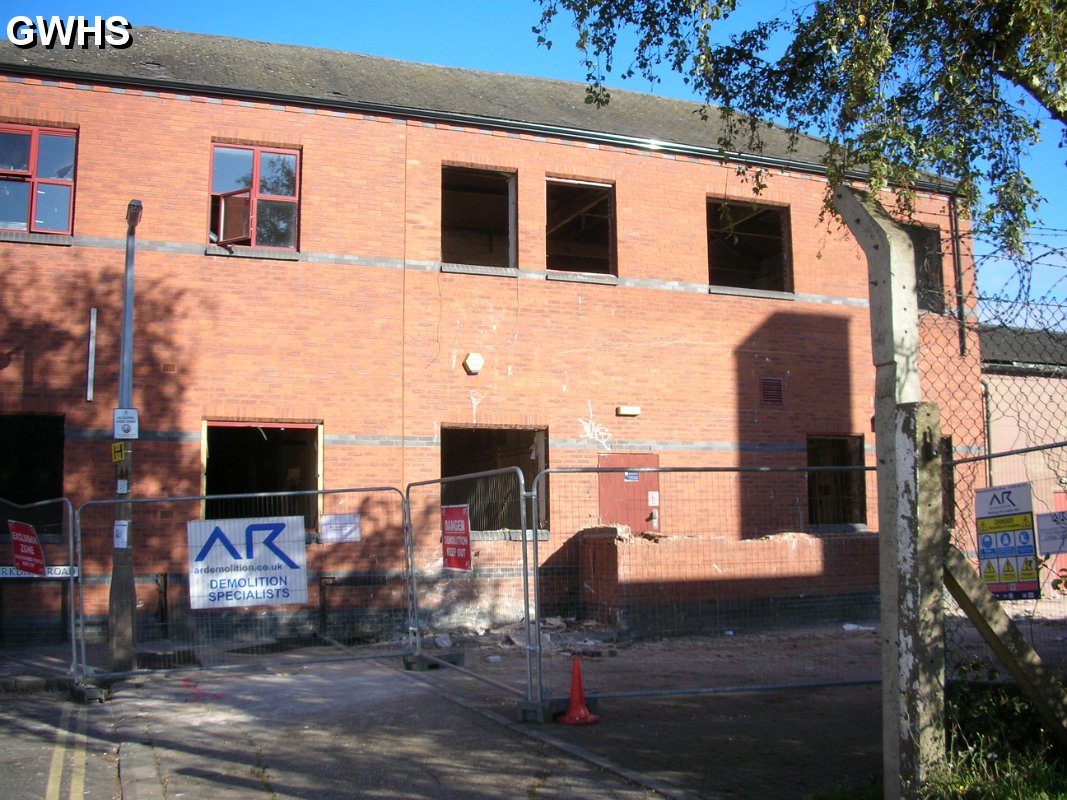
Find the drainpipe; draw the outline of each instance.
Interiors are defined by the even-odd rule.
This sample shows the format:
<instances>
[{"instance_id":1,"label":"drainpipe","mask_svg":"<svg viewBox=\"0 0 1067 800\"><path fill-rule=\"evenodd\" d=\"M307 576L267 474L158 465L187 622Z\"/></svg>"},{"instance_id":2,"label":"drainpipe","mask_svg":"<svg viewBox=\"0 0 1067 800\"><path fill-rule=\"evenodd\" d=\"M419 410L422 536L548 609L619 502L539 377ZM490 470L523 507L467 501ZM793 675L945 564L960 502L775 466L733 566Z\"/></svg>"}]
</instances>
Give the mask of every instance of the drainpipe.
<instances>
[{"instance_id":1,"label":"drainpipe","mask_svg":"<svg viewBox=\"0 0 1067 800\"><path fill-rule=\"evenodd\" d=\"M952 244L954 277L956 300L956 313L959 329L959 348L961 356L967 356L968 350L965 315L964 289L962 279L961 236L960 237L957 197L954 195L950 197L949 210L950 233Z\"/></svg>"}]
</instances>

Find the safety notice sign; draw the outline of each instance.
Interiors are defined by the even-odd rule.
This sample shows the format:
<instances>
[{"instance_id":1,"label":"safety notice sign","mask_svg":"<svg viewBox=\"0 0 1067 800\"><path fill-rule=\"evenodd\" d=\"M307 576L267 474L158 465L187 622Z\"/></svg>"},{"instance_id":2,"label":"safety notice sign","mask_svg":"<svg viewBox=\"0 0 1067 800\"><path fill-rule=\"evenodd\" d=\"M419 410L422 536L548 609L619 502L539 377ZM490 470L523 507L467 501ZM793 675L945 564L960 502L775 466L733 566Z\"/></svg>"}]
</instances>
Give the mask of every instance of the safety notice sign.
<instances>
[{"instance_id":1,"label":"safety notice sign","mask_svg":"<svg viewBox=\"0 0 1067 800\"><path fill-rule=\"evenodd\" d=\"M8 524L13 555L13 566L19 572L44 578L46 574L46 567L43 550L35 529L31 524L10 520Z\"/></svg>"},{"instance_id":2,"label":"safety notice sign","mask_svg":"<svg viewBox=\"0 0 1067 800\"><path fill-rule=\"evenodd\" d=\"M443 558L444 568L470 571L473 569L470 545L470 532L469 509L467 505L441 506L441 522Z\"/></svg>"},{"instance_id":3,"label":"safety notice sign","mask_svg":"<svg viewBox=\"0 0 1067 800\"><path fill-rule=\"evenodd\" d=\"M1040 595L1040 583L1038 577L1039 552L1034 522L1030 484L1023 483L976 490L977 539L980 576L989 590L999 599L1037 599Z\"/></svg>"}]
</instances>

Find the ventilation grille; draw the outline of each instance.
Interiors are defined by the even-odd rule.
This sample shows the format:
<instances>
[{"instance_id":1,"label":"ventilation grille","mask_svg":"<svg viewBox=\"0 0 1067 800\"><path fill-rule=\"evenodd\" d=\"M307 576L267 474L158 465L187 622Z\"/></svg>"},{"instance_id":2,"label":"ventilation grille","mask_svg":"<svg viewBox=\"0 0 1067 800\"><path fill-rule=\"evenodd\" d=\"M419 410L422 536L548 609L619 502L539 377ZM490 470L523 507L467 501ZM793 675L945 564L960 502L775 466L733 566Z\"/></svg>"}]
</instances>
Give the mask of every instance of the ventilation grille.
<instances>
[{"instance_id":1,"label":"ventilation grille","mask_svg":"<svg viewBox=\"0 0 1067 800\"><path fill-rule=\"evenodd\" d=\"M769 405L782 405L784 400L784 386L782 378L771 378L765 377L760 379L760 399L762 404Z\"/></svg>"}]
</instances>

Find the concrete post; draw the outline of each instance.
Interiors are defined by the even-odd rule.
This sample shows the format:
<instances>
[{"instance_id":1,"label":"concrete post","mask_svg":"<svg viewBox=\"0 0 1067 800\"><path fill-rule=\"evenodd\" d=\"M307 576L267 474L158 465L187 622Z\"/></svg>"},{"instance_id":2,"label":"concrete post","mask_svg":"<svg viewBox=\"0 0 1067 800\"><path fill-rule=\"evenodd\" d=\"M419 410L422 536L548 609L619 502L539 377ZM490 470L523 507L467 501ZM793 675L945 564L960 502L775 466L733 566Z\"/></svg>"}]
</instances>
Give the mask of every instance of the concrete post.
<instances>
[{"instance_id":1,"label":"concrete post","mask_svg":"<svg viewBox=\"0 0 1067 800\"><path fill-rule=\"evenodd\" d=\"M882 638L884 797L890 800L916 797L929 769L944 757L943 695L944 667L941 579L944 555L940 497L939 422L936 406L920 403L918 319L913 246L905 229L894 221L872 197L844 187L835 193L835 206L865 252L868 263L872 348L876 374L875 428L878 477L881 624Z\"/></svg>"}]
</instances>

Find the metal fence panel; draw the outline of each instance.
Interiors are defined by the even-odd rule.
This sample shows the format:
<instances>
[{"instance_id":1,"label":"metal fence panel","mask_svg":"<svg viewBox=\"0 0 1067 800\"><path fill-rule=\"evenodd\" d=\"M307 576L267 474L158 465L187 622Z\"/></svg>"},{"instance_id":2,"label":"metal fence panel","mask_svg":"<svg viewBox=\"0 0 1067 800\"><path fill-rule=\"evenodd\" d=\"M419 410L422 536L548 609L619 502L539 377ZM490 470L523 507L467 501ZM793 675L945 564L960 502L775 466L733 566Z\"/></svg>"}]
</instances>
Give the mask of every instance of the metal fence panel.
<instances>
[{"instance_id":1,"label":"metal fence panel","mask_svg":"<svg viewBox=\"0 0 1067 800\"><path fill-rule=\"evenodd\" d=\"M507 643L528 649L533 636L532 567L532 533L527 529L523 472L516 467L413 483L406 488L411 530L409 538L413 617L410 624L415 653L422 659L445 661L492 683L485 666L500 661L491 650L496 644ZM496 684L522 700L531 692L527 659L527 675ZM466 659L464 651L483 653L479 645L490 648L481 660Z\"/></svg>"},{"instance_id":2,"label":"metal fence panel","mask_svg":"<svg viewBox=\"0 0 1067 800\"><path fill-rule=\"evenodd\" d=\"M0 646L5 658L18 658L18 651L23 648L55 645L58 659L69 653L71 672L75 669L76 655L74 634L75 614L79 584L75 559L72 505L65 497L23 505L0 498L0 531L11 543L0 550ZM16 548L30 548L16 558ZM18 566L34 570L28 572Z\"/></svg>"},{"instance_id":3,"label":"metal fence panel","mask_svg":"<svg viewBox=\"0 0 1067 800\"><path fill-rule=\"evenodd\" d=\"M129 538L133 552L136 609L134 615L139 669L238 666L256 658L296 648L328 648L317 654L323 657L350 657L360 654L351 645L375 645L401 653L407 617L403 495L397 488L374 488L234 496L133 499ZM106 649L115 519L120 501L90 501L76 511L78 553L83 579L78 629L83 671L99 676L110 672ZM268 520L287 519L302 529L305 587L292 584L293 598L307 598L300 602L285 602L267 573L252 572L255 557L282 558ZM200 553L190 551L190 528L204 524L209 540L198 539ZM210 554L230 563L233 569L213 577ZM233 514L243 520L235 533Z\"/></svg>"},{"instance_id":4,"label":"metal fence panel","mask_svg":"<svg viewBox=\"0 0 1067 800\"><path fill-rule=\"evenodd\" d=\"M866 469L767 468L550 469L535 480L535 495L551 492L548 520L533 520L547 540L537 542L539 612L546 658L561 653L594 653L599 658L588 666L595 680L603 672L608 693L693 691L730 685L798 685L878 680L878 538L866 521L876 517L875 474ZM632 644L674 637L676 646L693 648L693 668L653 675L637 655L647 649ZM643 475L655 476L654 496L635 495L632 502L645 505L638 514L604 501L606 496L616 497L605 477L637 483ZM840 516L826 517L811 495L833 486L844 487L845 501L835 503ZM649 520L643 531L615 523L620 518ZM718 658L730 659L731 669L715 668ZM842 650L841 633L848 634L850 651Z\"/></svg>"}]
</instances>

